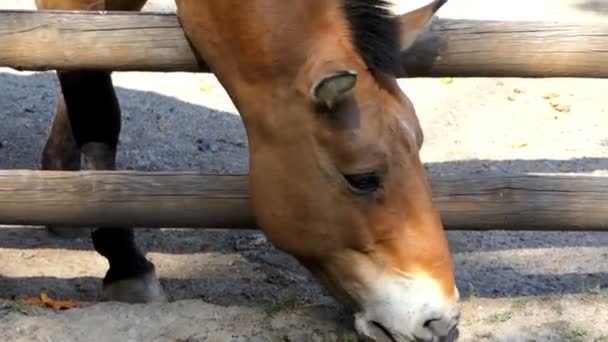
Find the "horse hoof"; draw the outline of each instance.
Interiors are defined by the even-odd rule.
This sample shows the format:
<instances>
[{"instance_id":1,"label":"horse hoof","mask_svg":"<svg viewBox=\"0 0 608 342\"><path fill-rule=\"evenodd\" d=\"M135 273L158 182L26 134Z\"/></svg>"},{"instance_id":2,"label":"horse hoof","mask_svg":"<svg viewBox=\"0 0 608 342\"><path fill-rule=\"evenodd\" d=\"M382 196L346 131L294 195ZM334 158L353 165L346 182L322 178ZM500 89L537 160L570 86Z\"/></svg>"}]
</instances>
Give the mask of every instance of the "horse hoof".
<instances>
[{"instance_id":1,"label":"horse hoof","mask_svg":"<svg viewBox=\"0 0 608 342\"><path fill-rule=\"evenodd\" d=\"M167 298L157 277L154 271L153 271L136 278L124 279L103 285L103 290L102 301L115 301L129 303L142 303L167 302Z\"/></svg>"},{"instance_id":2,"label":"horse hoof","mask_svg":"<svg viewBox=\"0 0 608 342\"><path fill-rule=\"evenodd\" d=\"M91 233L91 228L71 227L46 226L48 232L52 235L56 237L67 239L73 239L80 238L89 237Z\"/></svg>"}]
</instances>

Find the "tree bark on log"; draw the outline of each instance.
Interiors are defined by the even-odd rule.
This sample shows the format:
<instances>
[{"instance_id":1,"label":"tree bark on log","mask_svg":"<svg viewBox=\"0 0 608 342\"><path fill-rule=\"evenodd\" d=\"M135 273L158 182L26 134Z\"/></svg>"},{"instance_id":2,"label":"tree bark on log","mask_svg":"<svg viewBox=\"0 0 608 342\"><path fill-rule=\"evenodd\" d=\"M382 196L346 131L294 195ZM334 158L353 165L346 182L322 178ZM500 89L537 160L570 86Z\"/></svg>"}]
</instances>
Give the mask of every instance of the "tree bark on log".
<instances>
[{"instance_id":1,"label":"tree bark on log","mask_svg":"<svg viewBox=\"0 0 608 342\"><path fill-rule=\"evenodd\" d=\"M63 11L0 11L0 65L20 70L32 70L36 71L62 69L66 70L87 69L124 71L197 72L209 72L207 67L188 42L175 15L154 13ZM592 23L489 21L443 19L436 18L427 31L402 57L405 73L399 77L571 77L608 78L608 24Z\"/></svg>"},{"instance_id":2,"label":"tree bark on log","mask_svg":"<svg viewBox=\"0 0 608 342\"><path fill-rule=\"evenodd\" d=\"M258 229L249 202L247 175L213 175L190 172L69 171L0 170L0 224L15 225L49 225L84 227L90 226L119 227L129 226L156 228L164 227L183 228L195 228ZM435 203L447 230L567 230L608 231L608 176L556 175L517 175L511 176L477 175L465 176L435 176L430 178Z\"/></svg>"}]
</instances>

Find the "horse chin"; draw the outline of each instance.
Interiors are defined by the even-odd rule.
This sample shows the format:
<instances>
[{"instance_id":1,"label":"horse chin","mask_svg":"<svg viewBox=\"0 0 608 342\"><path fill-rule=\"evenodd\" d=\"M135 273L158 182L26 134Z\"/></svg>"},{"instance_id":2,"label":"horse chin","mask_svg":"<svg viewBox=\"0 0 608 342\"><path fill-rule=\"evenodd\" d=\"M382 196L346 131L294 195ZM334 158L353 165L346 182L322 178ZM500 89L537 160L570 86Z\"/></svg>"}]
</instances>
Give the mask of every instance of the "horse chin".
<instances>
[{"instance_id":1,"label":"horse chin","mask_svg":"<svg viewBox=\"0 0 608 342\"><path fill-rule=\"evenodd\" d=\"M409 341L411 340L398 339L400 338L390 332L391 331L380 323L375 321L368 321L364 319L360 316L356 314L355 317L355 328L359 338L363 341L388 342L401 342Z\"/></svg>"},{"instance_id":2,"label":"horse chin","mask_svg":"<svg viewBox=\"0 0 608 342\"><path fill-rule=\"evenodd\" d=\"M355 314L355 327L359 338L363 341L388 342L420 342L424 341L413 337L409 338L397 333L395 333L380 323L375 321L367 321ZM432 341L428 342L456 342L459 337L459 329L455 327L448 336L440 337L434 337Z\"/></svg>"}]
</instances>

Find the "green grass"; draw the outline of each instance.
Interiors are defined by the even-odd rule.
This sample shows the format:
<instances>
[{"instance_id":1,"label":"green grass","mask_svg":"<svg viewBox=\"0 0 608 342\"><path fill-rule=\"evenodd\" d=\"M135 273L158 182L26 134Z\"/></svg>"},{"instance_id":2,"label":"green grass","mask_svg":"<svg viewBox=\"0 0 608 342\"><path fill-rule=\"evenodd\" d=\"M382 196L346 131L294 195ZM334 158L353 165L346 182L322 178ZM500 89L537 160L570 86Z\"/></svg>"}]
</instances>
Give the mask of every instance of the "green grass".
<instances>
[{"instance_id":1,"label":"green grass","mask_svg":"<svg viewBox=\"0 0 608 342\"><path fill-rule=\"evenodd\" d=\"M471 300L477 298L479 294L478 295L478 291L474 284L470 283L468 285L468 298Z\"/></svg>"},{"instance_id":2,"label":"green grass","mask_svg":"<svg viewBox=\"0 0 608 342\"><path fill-rule=\"evenodd\" d=\"M264 312L269 316L273 316L281 312L289 310L296 308L298 304L298 300L296 294L290 294L286 296L277 300L265 307Z\"/></svg>"},{"instance_id":3,"label":"green grass","mask_svg":"<svg viewBox=\"0 0 608 342\"><path fill-rule=\"evenodd\" d=\"M572 330L572 334L577 337L583 337L587 335L588 333L587 329L581 326L577 326Z\"/></svg>"},{"instance_id":4,"label":"green grass","mask_svg":"<svg viewBox=\"0 0 608 342\"><path fill-rule=\"evenodd\" d=\"M20 300L12 300L5 302L1 307L0 305L0 310L5 310L14 312L18 312L25 315L29 315L31 312L31 307L30 307L22 301Z\"/></svg>"}]
</instances>

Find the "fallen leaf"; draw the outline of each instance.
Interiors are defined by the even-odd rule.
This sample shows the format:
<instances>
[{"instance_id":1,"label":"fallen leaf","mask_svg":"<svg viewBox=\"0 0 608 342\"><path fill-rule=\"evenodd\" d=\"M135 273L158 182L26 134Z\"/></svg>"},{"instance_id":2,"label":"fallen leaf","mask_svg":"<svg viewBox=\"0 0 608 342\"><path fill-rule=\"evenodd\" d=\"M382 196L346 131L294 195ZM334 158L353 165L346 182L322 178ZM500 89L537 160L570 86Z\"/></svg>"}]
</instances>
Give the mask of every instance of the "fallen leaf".
<instances>
[{"instance_id":1,"label":"fallen leaf","mask_svg":"<svg viewBox=\"0 0 608 342\"><path fill-rule=\"evenodd\" d=\"M522 93L524 92L524 91L518 88L514 88L513 91L515 93L519 93L517 94Z\"/></svg>"},{"instance_id":2,"label":"fallen leaf","mask_svg":"<svg viewBox=\"0 0 608 342\"><path fill-rule=\"evenodd\" d=\"M501 81L497 81L496 84L498 86L503 86L504 84L505 83Z\"/></svg>"},{"instance_id":3,"label":"fallen leaf","mask_svg":"<svg viewBox=\"0 0 608 342\"><path fill-rule=\"evenodd\" d=\"M29 305L42 305L43 303L40 297L30 297L23 300L23 303Z\"/></svg>"},{"instance_id":4,"label":"fallen leaf","mask_svg":"<svg viewBox=\"0 0 608 342\"><path fill-rule=\"evenodd\" d=\"M550 93L543 95L543 99L547 100L551 100L559 97L560 95L556 93Z\"/></svg>"},{"instance_id":5,"label":"fallen leaf","mask_svg":"<svg viewBox=\"0 0 608 342\"><path fill-rule=\"evenodd\" d=\"M571 110L571 106L569 105L564 105L556 103L552 103L552 101L550 104L554 110L558 111L559 112L570 112Z\"/></svg>"},{"instance_id":6,"label":"fallen leaf","mask_svg":"<svg viewBox=\"0 0 608 342\"><path fill-rule=\"evenodd\" d=\"M73 308L78 306L77 302L70 300L59 301L51 298L45 293L41 293L39 297L32 297L26 298L23 302L29 305L38 305L42 306L43 305L47 307L51 308L55 310L65 310Z\"/></svg>"},{"instance_id":7,"label":"fallen leaf","mask_svg":"<svg viewBox=\"0 0 608 342\"><path fill-rule=\"evenodd\" d=\"M442 83L447 85L448 84L454 83L453 82L453 78L451 77L443 77L441 80Z\"/></svg>"},{"instance_id":8,"label":"fallen leaf","mask_svg":"<svg viewBox=\"0 0 608 342\"><path fill-rule=\"evenodd\" d=\"M507 96L507 99L510 101L515 101L515 98L511 96Z\"/></svg>"},{"instance_id":9,"label":"fallen leaf","mask_svg":"<svg viewBox=\"0 0 608 342\"><path fill-rule=\"evenodd\" d=\"M51 299L46 293L42 293L41 298L45 305L56 310L64 310L73 308L77 306L77 302L70 300L66 300L60 301Z\"/></svg>"}]
</instances>

